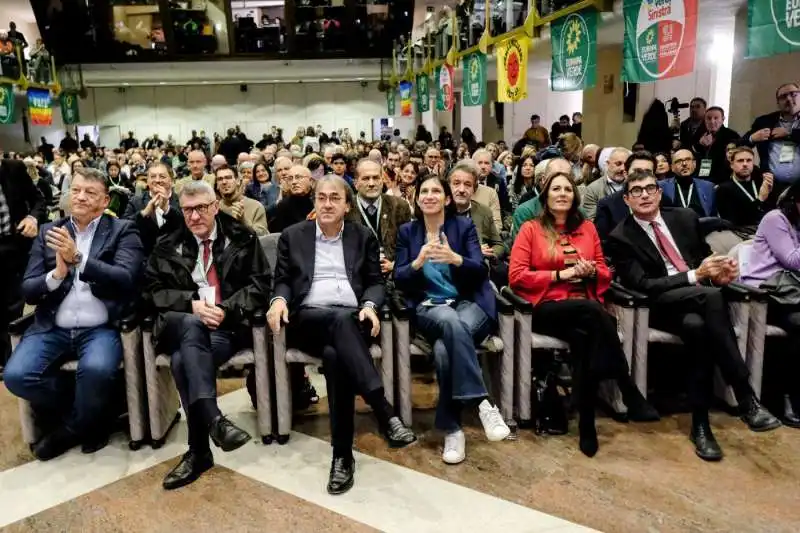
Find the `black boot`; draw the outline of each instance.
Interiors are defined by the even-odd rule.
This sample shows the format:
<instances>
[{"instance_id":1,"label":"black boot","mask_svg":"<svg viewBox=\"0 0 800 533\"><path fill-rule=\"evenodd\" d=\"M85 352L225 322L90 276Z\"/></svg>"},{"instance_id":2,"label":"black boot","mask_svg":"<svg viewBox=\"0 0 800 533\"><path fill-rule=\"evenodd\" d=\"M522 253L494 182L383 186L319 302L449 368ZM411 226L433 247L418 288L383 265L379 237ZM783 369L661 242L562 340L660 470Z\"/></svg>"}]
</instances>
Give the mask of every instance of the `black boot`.
<instances>
[{"instance_id":1,"label":"black boot","mask_svg":"<svg viewBox=\"0 0 800 533\"><path fill-rule=\"evenodd\" d=\"M740 404L741 412L741 418L753 432L763 432L772 430L777 428L781 425L780 421L761 405L755 395L751 394Z\"/></svg>"},{"instance_id":2,"label":"black boot","mask_svg":"<svg viewBox=\"0 0 800 533\"><path fill-rule=\"evenodd\" d=\"M697 456L706 461L714 462L722 459L723 453L711 430L707 412L695 413L692 418L692 427L690 437L695 446L695 452Z\"/></svg>"},{"instance_id":3,"label":"black boot","mask_svg":"<svg viewBox=\"0 0 800 533\"><path fill-rule=\"evenodd\" d=\"M616 380L623 398L623 401L628 409L628 420L635 422L653 422L661 420L659 414L654 407L649 404L640 391L635 385L627 374L624 378Z\"/></svg>"}]
</instances>

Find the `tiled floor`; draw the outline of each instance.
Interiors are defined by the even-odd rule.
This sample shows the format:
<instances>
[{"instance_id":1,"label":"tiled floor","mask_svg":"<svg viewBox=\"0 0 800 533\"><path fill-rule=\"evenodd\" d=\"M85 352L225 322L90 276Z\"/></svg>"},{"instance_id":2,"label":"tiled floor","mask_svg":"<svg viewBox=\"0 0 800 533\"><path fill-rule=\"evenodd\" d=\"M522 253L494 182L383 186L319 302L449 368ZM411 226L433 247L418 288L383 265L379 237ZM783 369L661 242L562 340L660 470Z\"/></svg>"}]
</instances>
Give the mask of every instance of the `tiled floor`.
<instances>
[{"instance_id":1,"label":"tiled floor","mask_svg":"<svg viewBox=\"0 0 800 533\"><path fill-rule=\"evenodd\" d=\"M445 466L440 459L441 437L431 429L436 390L429 378L417 379L414 386L415 421L421 441L405 450L389 450L375 432L372 417L362 408L358 418L356 487L347 495L331 498L324 490L330 458L326 401L297 422L291 441L285 446L252 443L228 455L215 450L217 465L192 486L170 493L162 491L160 481L185 448L185 427L182 422L162 449L130 452L120 435L107 448L89 457L75 450L51 463L35 463L19 437L15 400L0 386L0 523L7 531L153 532L256 531L401 531L406 532L587 531L587 527L609 532L800 532L800 481L800 431L782 428L767 434L750 433L738 420L724 414L713 414L714 429L727 455L720 464L706 464L696 458L686 436L689 421L685 415L671 416L656 424L624 425L600 418L600 453L592 460L578 453L575 436L541 437L520 429L519 440L488 444L475 420L468 429L467 462L457 466ZM254 431L254 418L240 379L221 383L221 407L243 426Z\"/></svg>"}]
</instances>

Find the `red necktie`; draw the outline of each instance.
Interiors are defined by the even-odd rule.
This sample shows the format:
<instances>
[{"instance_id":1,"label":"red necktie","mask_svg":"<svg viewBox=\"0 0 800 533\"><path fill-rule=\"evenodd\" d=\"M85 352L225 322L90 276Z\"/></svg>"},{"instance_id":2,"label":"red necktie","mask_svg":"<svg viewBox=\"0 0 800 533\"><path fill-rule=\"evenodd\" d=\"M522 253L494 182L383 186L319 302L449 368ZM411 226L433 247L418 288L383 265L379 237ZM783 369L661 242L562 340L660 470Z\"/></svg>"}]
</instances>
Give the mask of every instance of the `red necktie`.
<instances>
[{"instance_id":1,"label":"red necktie","mask_svg":"<svg viewBox=\"0 0 800 533\"><path fill-rule=\"evenodd\" d=\"M655 234L657 242L662 252L667 258L670 263L680 272L687 272L689 269L679 253L659 227L659 223L654 220L651 224Z\"/></svg>"},{"instance_id":2,"label":"red necktie","mask_svg":"<svg viewBox=\"0 0 800 533\"><path fill-rule=\"evenodd\" d=\"M222 302L221 292L216 267L212 260L210 267L208 266L211 258L211 240L205 240L203 243L203 266L206 270L206 280L209 286L214 287L215 291L215 302L218 304Z\"/></svg>"}]
</instances>

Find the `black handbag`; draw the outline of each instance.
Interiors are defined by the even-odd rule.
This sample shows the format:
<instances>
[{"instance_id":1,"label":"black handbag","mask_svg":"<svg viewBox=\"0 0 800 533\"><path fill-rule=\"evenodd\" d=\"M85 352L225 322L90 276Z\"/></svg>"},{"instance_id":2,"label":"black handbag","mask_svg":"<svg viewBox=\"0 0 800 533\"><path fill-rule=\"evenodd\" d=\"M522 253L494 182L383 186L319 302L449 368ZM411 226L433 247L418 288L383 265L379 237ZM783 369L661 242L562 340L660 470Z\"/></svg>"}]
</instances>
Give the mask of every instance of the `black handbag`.
<instances>
[{"instance_id":1,"label":"black handbag","mask_svg":"<svg viewBox=\"0 0 800 533\"><path fill-rule=\"evenodd\" d=\"M540 379L534 379L534 386L535 401L534 410L534 430L536 434L565 435L568 431L568 417L563 398L558 389L558 376L556 371L550 370Z\"/></svg>"},{"instance_id":2,"label":"black handbag","mask_svg":"<svg viewBox=\"0 0 800 533\"><path fill-rule=\"evenodd\" d=\"M781 270L760 285L760 288L768 292L770 300L776 304L790 306L796 306L800 305L800 275L796 272L788 270Z\"/></svg>"}]
</instances>

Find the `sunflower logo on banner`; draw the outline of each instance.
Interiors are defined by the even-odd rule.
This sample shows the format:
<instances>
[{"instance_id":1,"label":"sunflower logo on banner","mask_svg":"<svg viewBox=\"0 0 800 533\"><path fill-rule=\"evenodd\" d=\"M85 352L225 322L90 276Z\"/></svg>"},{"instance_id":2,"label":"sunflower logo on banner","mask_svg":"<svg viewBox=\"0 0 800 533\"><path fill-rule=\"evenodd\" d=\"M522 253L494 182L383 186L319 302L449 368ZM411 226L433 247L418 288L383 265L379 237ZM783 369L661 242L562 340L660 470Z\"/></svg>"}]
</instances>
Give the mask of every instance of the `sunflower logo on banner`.
<instances>
[{"instance_id":1,"label":"sunflower logo on banner","mask_svg":"<svg viewBox=\"0 0 800 533\"><path fill-rule=\"evenodd\" d=\"M401 116L412 116L412 96L411 96L413 85L410 81L402 81L399 85L400 100L401 112Z\"/></svg>"},{"instance_id":2,"label":"sunflower logo on banner","mask_svg":"<svg viewBox=\"0 0 800 533\"><path fill-rule=\"evenodd\" d=\"M440 111L452 111L454 104L453 70L452 66L445 64L437 68L435 73L436 85L436 109Z\"/></svg>"},{"instance_id":3,"label":"sunflower logo on banner","mask_svg":"<svg viewBox=\"0 0 800 533\"><path fill-rule=\"evenodd\" d=\"M514 37L497 44L496 48L498 83L498 95L497 100L501 102L517 102L527 98L527 73L528 53L530 41L527 37Z\"/></svg>"}]
</instances>

